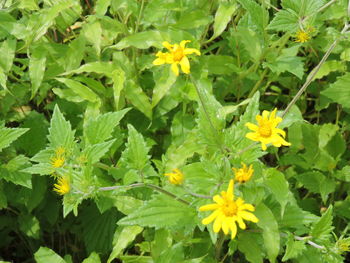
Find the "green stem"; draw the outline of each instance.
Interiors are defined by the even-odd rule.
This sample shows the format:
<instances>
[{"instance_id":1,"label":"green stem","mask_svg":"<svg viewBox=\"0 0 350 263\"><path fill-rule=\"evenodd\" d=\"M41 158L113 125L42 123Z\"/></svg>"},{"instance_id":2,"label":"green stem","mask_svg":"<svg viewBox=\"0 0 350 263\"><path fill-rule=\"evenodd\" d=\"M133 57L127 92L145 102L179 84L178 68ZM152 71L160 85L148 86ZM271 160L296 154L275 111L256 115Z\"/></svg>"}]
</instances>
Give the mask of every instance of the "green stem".
<instances>
[{"instance_id":1,"label":"green stem","mask_svg":"<svg viewBox=\"0 0 350 263\"><path fill-rule=\"evenodd\" d=\"M137 33L139 28L140 22L143 14L144 6L144 0L142 0L141 3L140 11L137 19L135 29L135 33Z\"/></svg>"},{"instance_id":2,"label":"green stem","mask_svg":"<svg viewBox=\"0 0 350 263\"><path fill-rule=\"evenodd\" d=\"M222 249L225 239L225 235L221 232L220 231L218 239L215 246L215 257L218 262L220 262L220 260Z\"/></svg>"}]
</instances>

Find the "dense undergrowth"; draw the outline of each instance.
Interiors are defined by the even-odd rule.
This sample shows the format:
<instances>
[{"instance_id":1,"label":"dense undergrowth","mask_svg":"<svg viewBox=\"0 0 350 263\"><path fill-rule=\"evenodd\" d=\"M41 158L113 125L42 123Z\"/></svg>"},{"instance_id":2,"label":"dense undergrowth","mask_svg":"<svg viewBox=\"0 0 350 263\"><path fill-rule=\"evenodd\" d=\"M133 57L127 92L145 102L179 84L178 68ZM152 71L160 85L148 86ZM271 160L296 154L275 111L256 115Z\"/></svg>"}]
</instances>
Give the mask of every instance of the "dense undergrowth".
<instances>
[{"instance_id":1,"label":"dense undergrowth","mask_svg":"<svg viewBox=\"0 0 350 263\"><path fill-rule=\"evenodd\" d=\"M344 262L350 245L349 235L350 201L348 197L350 178L349 150L350 108L349 37L350 3L346 0L61 0L0 0L0 262L68 263L73 262L207 263L218 262Z\"/></svg>"}]
</instances>

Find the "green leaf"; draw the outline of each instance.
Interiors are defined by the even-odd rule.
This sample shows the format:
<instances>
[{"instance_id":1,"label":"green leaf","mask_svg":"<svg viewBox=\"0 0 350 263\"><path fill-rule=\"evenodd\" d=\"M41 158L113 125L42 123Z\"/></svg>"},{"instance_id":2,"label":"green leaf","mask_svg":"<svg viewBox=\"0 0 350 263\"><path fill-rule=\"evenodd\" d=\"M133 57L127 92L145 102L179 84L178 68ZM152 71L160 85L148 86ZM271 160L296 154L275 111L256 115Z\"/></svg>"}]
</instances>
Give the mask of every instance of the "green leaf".
<instances>
[{"instance_id":1,"label":"green leaf","mask_svg":"<svg viewBox=\"0 0 350 263\"><path fill-rule=\"evenodd\" d=\"M298 77L300 79L302 79L304 72L304 65L302 61L303 60L301 57L295 56L294 55L290 56L288 54L284 54L279 57L273 62L267 62L263 64L267 66L271 69L271 71L275 73L280 74L287 71Z\"/></svg>"},{"instance_id":2,"label":"green leaf","mask_svg":"<svg viewBox=\"0 0 350 263\"><path fill-rule=\"evenodd\" d=\"M229 3L221 2L217 10L215 15L213 28L214 32L213 37L212 35L211 39L214 39L220 35L225 29L230 21L233 14L237 9L238 5L234 2Z\"/></svg>"},{"instance_id":3,"label":"green leaf","mask_svg":"<svg viewBox=\"0 0 350 263\"><path fill-rule=\"evenodd\" d=\"M121 93L124 88L124 84L126 80L125 72L120 68L118 68L114 70L112 75L113 85L113 89L114 101L116 110L120 110L122 108Z\"/></svg>"},{"instance_id":4,"label":"green leaf","mask_svg":"<svg viewBox=\"0 0 350 263\"><path fill-rule=\"evenodd\" d=\"M23 214L18 218L18 222L20 227L20 230L29 237L36 239L39 239L40 235L40 228L39 221L35 216L28 214Z\"/></svg>"},{"instance_id":5,"label":"green leaf","mask_svg":"<svg viewBox=\"0 0 350 263\"><path fill-rule=\"evenodd\" d=\"M22 171L26 173L32 174L45 175L49 175L53 173L54 171L54 170L51 164L47 163L39 163L41 164L36 164L30 167L23 169Z\"/></svg>"},{"instance_id":6,"label":"green leaf","mask_svg":"<svg viewBox=\"0 0 350 263\"><path fill-rule=\"evenodd\" d=\"M246 122L255 122L256 115L259 113L259 107L260 93L258 92L256 92L251 99L243 115L240 116L240 126L244 126Z\"/></svg>"},{"instance_id":7,"label":"green leaf","mask_svg":"<svg viewBox=\"0 0 350 263\"><path fill-rule=\"evenodd\" d=\"M97 2L95 6L95 11L96 15L100 15L103 16L107 11L107 10L111 3L111 0L101 0Z\"/></svg>"},{"instance_id":8,"label":"green leaf","mask_svg":"<svg viewBox=\"0 0 350 263\"><path fill-rule=\"evenodd\" d=\"M112 145L115 141L115 139L109 141L92 145L90 145L84 149L82 153L87 159L91 164L93 164L99 161L109 150Z\"/></svg>"},{"instance_id":9,"label":"green leaf","mask_svg":"<svg viewBox=\"0 0 350 263\"><path fill-rule=\"evenodd\" d=\"M35 251L34 257L36 261L36 263L49 263L47 262L54 263L66 263L66 262L63 258L58 255L52 250L48 248L44 247L40 247L38 251L36 253Z\"/></svg>"},{"instance_id":10,"label":"green leaf","mask_svg":"<svg viewBox=\"0 0 350 263\"><path fill-rule=\"evenodd\" d=\"M120 162L121 162L122 166L126 167L130 169L134 169L140 171L142 171L148 163L150 158L148 154L149 150L149 148L146 144L144 139L142 135L136 131L136 129L130 124L129 123L128 128L129 132L128 141L125 149L122 154Z\"/></svg>"},{"instance_id":11,"label":"green leaf","mask_svg":"<svg viewBox=\"0 0 350 263\"><path fill-rule=\"evenodd\" d=\"M346 108L350 108L350 95L348 83L350 82L350 73L346 73L346 74L338 78L337 81L332 84L331 84L329 88L321 92L321 94L327 97L332 100L332 101L340 104L344 107Z\"/></svg>"},{"instance_id":12,"label":"green leaf","mask_svg":"<svg viewBox=\"0 0 350 263\"><path fill-rule=\"evenodd\" d=\"M182 29L190 29L197 28L201 26L204 26L208 24L212 21L212 17L207 13L201 10L196 10L192 11L192 10L187 12L185 11L181 13L181 16L177 22L177 23L171 25L175 27L175 28Z\"/></svg>"},{"instance_id":13,"label":"green leaf","mask_svg":"<svg viewBox=\"0 0 350 263\"><path fill-rule=\"evenodd\" d=\"M175 74L171 71L170 67L162 67L162 68L154 73L154 79L156 83L156 84L153 90L152 103L152 107L153 109L166 94L175 82L177 78Z\"/></svg>"},{"instance_id":14,"label":"green leaf","mask_svg":"<svg viewBox=\"0 0 350 263\"><path fill-rule=\"evenodd\" d=\"M152 119L152 106L150 102L149 98L143 91L141 87L136 84L133 80L129 80L126 84L126 88L124 89L126 98L139 110L150 119Z\"/></svg>"},{"instance_id":15,"label":"green leaf","mask_svg":"<svg viewBox=\"0 0 350 263\"><path fill-rule=\"evenodd\" d=\"M87 41L93 46L96 52L97 56L100 56L101 51L101 47L102 31L101 25L99 21L91 21L94 19L89 19L89 23L85 23L83 28L83 32L82 33Z\"/></svg>"},{"instance_id":16,"label":"green leaf","mask_svg":"<svg viewBox=\"0 0 350 263\"><path fill-rule=\"evenodd\" d=\"M270 209L262 203L260 203L256 208L255 214L259 220L260 221L256 224L263 229L263 233L264 245L266 249L269 261L272 263L276 262L276 259L279 253L280 245L280 235L278 225L274 216Z\"/></svg>"},{"instance_id":17,"label":"green leaf","mask_svg":"<svg viewBox=\"0 0 350 263\"><path fill-rule=\"evenodd\" d=\"M74 142L74 132L71 128L71 124L67 121L65 119L58 106L56 104L55 106L53 114L53 115L51 119L48 138L52 147L54 148L63 147L70 150Z\"/></svg>"},{"instance_id":18,"label":"green leaf","mask_svg":"<svg viewBox=\"0 0 350 263\"><path fill-rule=\"evenodd\" d=\"M3 88L3 89L7 90L7 86L6 83L7 79L7 75L6 75L1 67L0 68L0 84Z\"/></svg>"},{"instance_id":19,"label":"green leaf","mask_svg":"<svg viewBox=\"0 0 350 263\"><path fill-rule=\"evenodd\" d=\"M14 141L19 137L29 130L30 129L24 128L10 128L0 127L0 153L1 151L1 150L7 147Z\"/></svg>"},{"instance_id":20,"label":"green leaf","mask_svg":"<svg viewBox=\"0 0 350 263\"><path fill-rule=\"evenodd\" d=\"M336 185L333 179L328 178L320 172L316 171L311 171L313 172L308 172L296 175L298 181L302 183L308 190L314 193L319 193L324 203L327 201L328 194L334 192Z\"/></svg>"},{"instance_id":21,"label":"green leaf","mask_svg":"<svg viewBox=\"0 0 350 263\"><path fill-rule=\"evenodd\" d=\"M311 15L312 14L316 11L323 5L325 1L323 0L282 0L282 5L284 9L290 9L297 13L297 15L298 13L300 18Z\"/></svg>"},{"instance_id":22,"label":"green leaf","mask_svg":"<svg viewBox=\"0 0 350 263\"><path fill-rule=\"evenodd\" d=\"M267 170L266 180L265 183L268 188L272 193L277 201L281 206L281 214L283 214L286 205L289 201L290 199L291 193L289 190L289 185L283 174L277 170L273 168L271 168Z\"/></svg>"},{"instance_id":23,"label":"green leaf","mask_svg":"<svg viewBox=\"0 0 350 263\"><path fill-rule=\"evenodd\" d=\"M143 205L143 201L132 197L130 196L125 196L119 195L115 197L114 206L121 212L126 215L128 215L130 214Z\"/></svg>"},{"instance_id":24,"label":"green leaf","mask_svg":"<svg viewBox=\"0 0 350 263\"><path fill-rule=\"evenodd\" d=\"M249 14L250 18L255 26L259 29L259 31L263 32L266 27L269 20L269 16L267 10L262 6L261 6L256 2L252 0L238 0L238 2L242 5L244 9L246 9Z\"/></svg>"},{"instance_id":25,"label":"green leaf","mask_svg":"<svg viewBox=\"0 0 350 263\"><path fill-rule=\"evenodd\" d=\"M257 63L260 62L262 51L261 39L257 34L256 32L248 28L243 27L239 27L237 30L237 34L239 38L242 43L244 48L248 53L251 58L252 61Z\"/></svg>"},{"instance_id":26,"label":"green leaf","mask_svg":"<svg viewBox=\"0 0 350 263\"><path fill-rule=\"evenodd\" d=\"M313 226L310 233L312 237L318 239L323 240L327 240L331 237L331 233L334 227L332 226L333 214L332 216L333 210L332 204L331 206L329 206L327 210L322 216Z\"/></svg>"},{"instance_id":27,"label":"green leaf","mask_svg":"<svg viewBox=\"0 0 350 263\"><path fill-rule=\"evenodd\" d=\"M88 120L86 125L84 129L84 136L89 144L95 144L103 142L106 140L111 138L114 128L119 125L120 121L131 108L127 108L117 112L111 112L101 115L99 115L96 119L92 119Z\"/></svg>"},{"instance_id":28,"label":"green leaf","mask_svg":"<svg viewBox=\"0 0 350 263\"><path fill-rule=\"evenodd\" d=\"M261 239L261 235L260 235L256 233L251 233L243 231L242 232L238 234L238 238L237 244L238 242L238 248L244 255L249 262L256 263L263 263L263 256L264 254L261 248L262 248L261 244L259 244L263 241ZM251 252L254 251L254 253Z\"/></svg>"},{"instance_id":29,"label":"green leaf","mask_svg":"<svg viewBox=\"0 0 350 263\"><path fill-rule=\"evenodd\" d=\"M29 75L31 80L32 86L32 98L36 94L41 84L44 77L46 66L46 52L43 52L42 48L40 48L40 53L38 47L33 53L30 58L29 63Z\"/></svg>"},{"instance_id":30,"label":"green leaf","mask_svg":"<svg viewBox=\"0 0 350 263\"><path fill-rule=\"evenodd\" d=\"M84 259L82 263L101 263L101 261L99 256L96 252L92 252L88 258Z\"/></svg>"},{"instance_id":31,"label":"green leaf","mask_svg":"<svg viewBox=\"0 0 350 263\"><path fill-rule=\"evenodd\" d=\"M183 262L184 258L184 250L183 245L180 241L179 243L177 243L171 247L169 247L163 251L159 257L155 262L158 263L168 263L179 262Z\"/></svg>"},{"instance_id":32,"label":"green leaf","mask_svg":"<svg viewBox=\"0 0 350 263\"><path fill-rule=\"evenodd\" d=\"M299 18L297 14L291 10L280 10L280 11L276 13L273 19L268 26L268 29L286 32L293 32L297 30L299 26L298 23Z\"/></svg>"},{"instance_id":33,"label":"green leaf","mask_svg":"<svg viewBox=\"0 0 350 263\"><path fill-rule=\"evenodd\" d=\"M137 235L143 231L143 228L138 226L127 226L123 227L118 227L114 235L113 244L113 249L108 259L107 263L110 263L113 259L117 258L128 245L135 239Z\"/></svg>"},{"instance_id":34,"label":"green leaf","mask_svg":"<svg viewBox=\"0 0 350 263\"><path fill-rule=\"evenodd\" d=\"M241 70L235 65L235 61L232 56L214 55L208 55L202 58L201 58L206 64L208 68L209 73L212 74L222 74L227 75L231 74L235 72L239 72Z\"/></svg>"},{"instance_id":35,"label":"green leaf","mask_svg":"<svg viewBox=\"0 0 350 263\"><path fill-rule=\"evenodd\" d=\"M314 78L314 80L323 78L324 77L328 75L332 72L345 72L346 70L346 64L342 61L333 60L329 60L329 61L324 62L319 70L316 74Z\"/></svg>"},{"instance_id":36,"label":"green leaf","mask_svg":"<svg viewBox=\"0 0 350 263\"><path fill-rule=\"evenodd\" d=\"M69 88L78 96L84 99L85 100L92 102L96 102L99 101L99 96L86 86L77 81L71 79L63 78L57 78L55 79L62 83L63 83Z\"/></svg>"},{"instance_id":37,"label":"green leaf","mask_svg":"<svg viewBox=\"0 0 350 263\"><path fill-rule=\"evenodd\" d=\"M297 241L295 240L293 235L291 234L289 234L287 243L286 244L286 250L284 255L282 259L282 262L284 262L290 259L295 258L301 254L306 248L305 243L304 241Z\"/></svg>"},{"instance_id":38,"label":"green leaf","mask_svg":"<svg viewBox=\"0 0 350 263\"><path fill-rule=\"evenodd\" d=\"M118 221L118 225L137 225L145 227L154 227L157 229L164 227L172 227L176 226L179 227L194 224L196 221L196 212L194 209L171 198L160 194L156 194L152 200L148 201L141 207L132 213Z\"/></svg>"},{"instance_id":39,"label":"green leaf","mask_svg":"<svg viewBox=\"0 0 350 263\"><path fill-rule=\"evenodd\" d=\"M15 57L16 45L16 39L10 38L6 39L8 40L3 41L0 45L0 66L6 74L7 73L10 71L10 70L12 66L14 57Z\"/></svg>"},{"instance_id":40,"label":"green leaf","mask_svg":"<svg viewBox=\"0 0 350 263\"><path fill-rule=\"evenodd\" d=\"M169 36L166 33L152 30L153 31L146 31L133 34L124 38L119 42L115 45L110 47L111 48L115 48L120 50L131 46L141 49L146 49L152 46L158 48L162 48L162 42L165 41L169 40Z\"/></svg>"},{"instance_id":41,"label":"green leaf","mask_svg":"<svg viewBox=\"0 0 350 263\"><path fill-rule=\"evenodd\" d=\"M83 65L77 69L67 72L61 75L79 74L84 73L92 73L103 74L109 77L112 77L112 75L115 69L115 65L114 65L110 62L106 62L96 61L98 62L93 62L87 63Z\"/></svg>"},{"instance_id":42,"label":"green leaf","mask_svg":"<svg viewBox=\"0 0 350 263\"><path fill-rule=\"evenodd\" d=\"M6 163L2 164L0 167L0 177L4 178L6 181L10 181L15 184L24 186L31 189L32 187L31 175L26 174L22 170L23 168L28 166L29 162L28 163L28 158L22 155L17 156Z\"/></svg>"}]
</instances>

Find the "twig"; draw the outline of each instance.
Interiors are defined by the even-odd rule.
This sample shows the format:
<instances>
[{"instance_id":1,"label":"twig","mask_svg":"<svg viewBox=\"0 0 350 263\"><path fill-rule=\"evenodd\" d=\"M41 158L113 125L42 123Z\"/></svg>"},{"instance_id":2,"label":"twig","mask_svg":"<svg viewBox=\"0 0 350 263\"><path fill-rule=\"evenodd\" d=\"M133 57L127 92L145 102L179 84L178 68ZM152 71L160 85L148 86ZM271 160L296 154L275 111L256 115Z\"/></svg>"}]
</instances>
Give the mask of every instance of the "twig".
<instances>
[{"instance_id":1,"label":"twig","mask_svg":"<svg viewBox=\"0 0 350 263\"><path fill-rule=\"evenodd\" d=\"M310 240L307 240L306 243L318 249L323 249L321 250L325 249L325 247L317 244ZM303 240L307 239L311 237L304 237L294 236L294 239L301 241L305 241Z\"/></svg>"},{"instance_id":2,"label":"twig","mask_svg":"<svg viewBox=\"0 0 350 263\"><path fill-rule=\"evenodd\" d=\"M282 114L282 118L287 114L290 109L296 102L303 93L311 83L313 79L329 56L341 38L342 37L338 37L332 44L326 52L319 63L311 72L307 78L305 83L304 84L297 93L292 100L288 105ZM346 24L342 30L341 33L342 36L349 29L350 25Z\"/></svg>"}]
</instances>

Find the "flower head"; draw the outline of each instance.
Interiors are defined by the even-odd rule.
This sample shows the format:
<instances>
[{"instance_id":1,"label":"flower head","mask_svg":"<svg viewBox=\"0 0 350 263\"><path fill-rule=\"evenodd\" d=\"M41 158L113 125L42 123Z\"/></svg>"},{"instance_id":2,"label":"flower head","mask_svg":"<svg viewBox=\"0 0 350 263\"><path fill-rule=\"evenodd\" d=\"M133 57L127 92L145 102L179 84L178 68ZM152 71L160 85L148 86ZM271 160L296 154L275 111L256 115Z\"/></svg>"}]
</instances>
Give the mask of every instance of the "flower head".
<instances>
[{"instance_id":1,"label":"flower head","mask_svg":"<svg viewBox=\"0 0 350 263\"><path fill-rule=\"evenodd\" d=\"M63 166L65 162L65 158L62 156L59 155L51 158L51 162L50 162L52 166L52 167L57 168L59 168Z\"/></svg>"},{"instance_id":2,"label":"flower head","mask_svg":"<svg viewBox=\"0 0 350 263\"><path fill-rule=\"evenodd\" d=\"M165 173L164 175L168 177L170 183L173 184L177 185L182 184L184 177L183 173L177 168L175 168L172 173Z\"/></svg>"},{"instance_id":3,"label":"flower head","mask_svg":"<svg viewBox=\"0 0 350 263\"><path fill-rule=\"evenodd\" d=\"M339 239L336 243L336 248L339 253L340 254L344 254L342 253L349 252L350 250L350 238L346 238L342 239L343 238Z\"/></svg>"},{"instance_id":4,"label":"flower head","mask_svg":"<svg viewBox=\"0 0 350 263\"><path fill-rule=\"evenodd\" d=\"M302 29L300 29L296 32L295 37L295 42L304 43L310 40L311 39L311 35L315 30L315 28L311 26L308 26L306 30Z\"/></svg>"},{"instance_id":5,"label":"flower head","mask_svg":"<svg viewBox=\"0 0 350 263\"><path fill-rule=\"evenodd\" d=\"M277 109L275 109L271 112L263 111L262 116L257 114L256 119L258 121L258 125L253 124L249 122L244 125L254 132L246 133L246 137L254 141L260 141L262 145L262 150L266 151L267 147L266 144L271 143L276 147L281 147L282 145L286 146L290 146L291 144L283 139L286 134L282 129L276 128L278 124L282 121L282 117L276 117L276 113Z\"/></svg>"},{"instance_id":6,"label":"flower head","mask_svg":"<svg viewBox=\"0 0 350 263\"><path fill-rule=\"evenodd\" d=\"M196 49L192 48L186 48L185 45L190 42L192 41L189 40L184 40L177 44L170 44L170 43L166 41L161 44L170 52L162 53L164 52L159 52L156 54L157 58L153 61L153 65L171 64L171 68L175 75L178 76L179 74L178 64L180 64L181 69L185 74L189 74L190 72L190 64L188 59L187 56L188 55L195 53L197 55L201 55L200 51Z\"/></svg>"},{"instance_id":7,"label":"flower head","mask_svg":"<svg viewBox=\"0 0 350 263\"><path fill-rule=\"evenodd\" d=\"M235 180L239 182L239 183L243 183L249 181L252 176L254 172L252 165L251 164L248 168L247 165L242 162L243 163L241 163L243 167L238 169L236 168L232 168L235 174Z\"/></svg>"},{"instance_id":8,"label":"flower head","mask_svg":"<svg viewBox=\"0 0 350 263\"><path fill-rule=\"evenodd\" d=\"M225 234L229 234L231 231L231 239L235 238L237 232L237 228L236 221L241 229L245 229L246 227L244 220L251 221L255 223L258 223L258 219L252 212L256 209L250 204L245 204L243 199L239 198L235 201L234 192L234 180L231 179L228 188L226 192L222 190L221 195L215 195L213 198L214 204L208 204L200 207L199 210L202 211L206 211L215 210L210 215L202 220L202 223L205 225L209 224L214 220L213 229L216 234L222 229Z\"/></svg>"},{"instance_id":9,"label":"flower head","mask_svg":"<svg viewBox=\"0 0 350 263\"><path fill-rule=\"evenodd\" d=\"M56 156L63 156L64 155L66 151L64 147L60 146L61 147L56 148L55 152Z\"/></svg>"},{"instance_id":10,"label":"flower head","mask_svg":"<svg viewBox=\"0 0 350 263\"><path fill-rule=\"evenodd\" d=\"M58 183L56 184L54 184L54 191L61 195L64 195L70 192L70 182L68 177L61 177L59 178L58 179Z\"/></svg>"}]
</instances>

